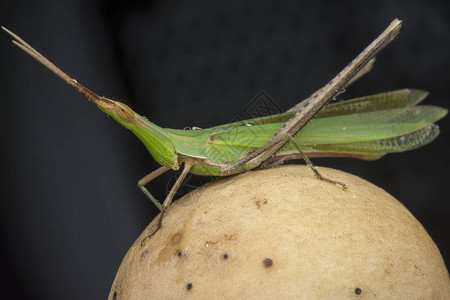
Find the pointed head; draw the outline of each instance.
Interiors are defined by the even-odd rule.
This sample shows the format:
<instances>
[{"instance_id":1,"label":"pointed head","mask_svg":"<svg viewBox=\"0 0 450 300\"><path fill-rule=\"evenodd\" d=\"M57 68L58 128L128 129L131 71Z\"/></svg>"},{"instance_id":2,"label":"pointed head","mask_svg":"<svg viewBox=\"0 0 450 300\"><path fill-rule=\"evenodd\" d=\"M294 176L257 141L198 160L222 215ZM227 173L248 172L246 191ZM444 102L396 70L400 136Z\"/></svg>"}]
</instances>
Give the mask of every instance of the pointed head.
<instances>
[{"instance_id":1,"label":"pointed head","mask_svg":"<svg viewBox=\"0 0 450 300\"><path fill-rule=\"evenodd\" d=\"M123 126L129 129L131 125L135 124L139 119L137 114L133 110L123 103L116 101L103 97L99 97L98 99L92 100L101 110L109 115L119 123Z\"/></svg>"},{"instance_id":2,"label":"pointed head","mask_svg":"<svg viewBox=\"0 0 450 300\"><path fill-rule=\"evenodd\" d=\"M120 124L131 131L141 140L155 160L162 165L169 167L173 169L178 169L178 156L176 152L172 141L169 136L165 133L164 129L159 127L133 111L133 110L123 103L103 97L98 97L96 98L90 98L101 110L109 115Z\"/></svg>"}]
</instances>

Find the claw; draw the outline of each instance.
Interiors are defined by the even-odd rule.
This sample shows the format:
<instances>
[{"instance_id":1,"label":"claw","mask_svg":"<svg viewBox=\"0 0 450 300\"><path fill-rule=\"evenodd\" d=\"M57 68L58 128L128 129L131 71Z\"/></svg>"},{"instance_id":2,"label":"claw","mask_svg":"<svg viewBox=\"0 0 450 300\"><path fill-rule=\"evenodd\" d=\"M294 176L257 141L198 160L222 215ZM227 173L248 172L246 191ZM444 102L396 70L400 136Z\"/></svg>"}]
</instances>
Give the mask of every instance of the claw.
<instances>
[{"instance_id":1,"label":"claw","mask_svg":"<svg viewBox=\"0 0 450 300\"><path fill-rule=\"evenodd\" d=\"M148 233L141 241L141 246L144 246L146 240L151 237L160 229L162 225L162 221L164 213L163 211L160 215L160 216L157 223L155 224L150 225L148 229ZM154 230L153 228L156 224L156 228Z\"/></svg>"}]
</instances>

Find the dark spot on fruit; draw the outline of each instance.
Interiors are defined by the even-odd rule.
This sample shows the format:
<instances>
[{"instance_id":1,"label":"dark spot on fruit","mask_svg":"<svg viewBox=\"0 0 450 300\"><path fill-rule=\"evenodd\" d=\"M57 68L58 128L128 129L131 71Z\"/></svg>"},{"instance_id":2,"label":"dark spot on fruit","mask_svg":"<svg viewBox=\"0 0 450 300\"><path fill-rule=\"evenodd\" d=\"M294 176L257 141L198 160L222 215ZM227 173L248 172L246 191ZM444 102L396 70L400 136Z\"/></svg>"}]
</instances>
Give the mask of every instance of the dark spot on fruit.
<instances>
[{"instance_id":1,"label":"dark spot on fruit","mask_svg":"<svg viewBox=\"0 0 450 300\"><path fill-rule=\"evenodd\" d=\"M186 290L191 290L193 286L192 283L188 283L186 287L188 289Z\"/></svg>"},{"instance_id":2,"label":"dark spot on fruit","mask_svg":"<svg viewBox=\"0 0 450 300\"><path fill-rule=\"evenodd\" d=\"M175 253L176 256L183 260L186 259L186 254L184 250L185 249L180 249L182 250L177 250Z\"/></svg>"},{"instance_id":3,"label":"dark spot on fruit","mask_svg":"<svg viewBox=\"0 0 450 300\"><path fill-rule=\"evenodd\" d=\"M265 267L267 268L272 266L273 264L273 263L272 259L268 258L265 258L263 261L264 267Z\"/></svg>"},{"instance_id":4,"label":"dark spot on fruit","mask_svg":"<svg viewBox=\"0 0 450 300\"><path fill-rule=\"evenodd\" d=\"M258 209L260 209L262 205L268 204L267 203L267 199L262 200L264 201L258 200L256 200L255 203Z\"/></svg>"},{"instance_id":5,"label":"dark spot on fruit","mask_svg":"<svg viewBox=\"0 0 450 300\"><path fill-rule=\"evenodd\" d=\"M118 295L117 291L114 291L112 299L115 300L117 300L118 296Z\"/></svg>"},{"instance_id":6,"label":"dark spot on fruit","mask_svg":"<svg viewBox=\"0 0 450 300\"><path fill-rule=\"evenodd\" d=\"M362 291L360 288L356 288L354 292L355 292L355 294L359 295L363 292Z\"/></svg>"},{"instance_id":7,"label":"dark spot on fruit","mask_svg":"<svg viewBox=\"0 0 450 300\"><path fill-rule=\"evenodd\" d=\"M224 254L223 255L223 259L226 260L228 259L228 254L226 253Z\"/></svg>"}]
</instances>

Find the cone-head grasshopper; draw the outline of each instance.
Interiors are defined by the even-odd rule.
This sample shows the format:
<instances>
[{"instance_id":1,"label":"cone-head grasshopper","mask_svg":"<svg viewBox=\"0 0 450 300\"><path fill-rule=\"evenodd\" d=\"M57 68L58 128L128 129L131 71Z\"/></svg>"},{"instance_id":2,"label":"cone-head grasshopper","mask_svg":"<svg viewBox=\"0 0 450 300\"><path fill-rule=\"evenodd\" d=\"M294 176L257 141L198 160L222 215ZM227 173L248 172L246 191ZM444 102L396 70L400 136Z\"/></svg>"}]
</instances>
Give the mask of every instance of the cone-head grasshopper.
<instances>
[{"instance_id":1,"label":"cone-head grasshopper","mask_svg":"<svg viewBox=\"0 0 450 300\"><path fill-rule=\"evenodd\" d=\"M162 212L154 228L150 229L149 236L153 234L160 228L166 208L170 205L176 192L189 172L199 175L226 176L250 170L260 166L265 167L277 165L287 160L303 158L319 178L336 183L347 189L346 184L322 176L309 161L308 157L352 157L361 159L372 160L391 152L399 152L416 148L425 145L438 136L439 130L435 123L447 113L445 109L437 107L416 105L426 97L426 92L408 89L379 94L327 105L329 101L344 91L345 87L369 70L376 54L395 38L401 28L401 21L396 19L359 55L333 79L329 83L285 113L226 124L205 129L185 130L162 128L144 118L123 103L99 96L74 80L14 33L3 27L4 30L14 38L13 43L37 60L84 95L120 124L134 133L144 144L154 159L162 166L137 182L139 187ZM184 163L184 169L167 196L162 205L150 193L144 186L167 170L178 170Z\"/></svg>"}]
</instances>

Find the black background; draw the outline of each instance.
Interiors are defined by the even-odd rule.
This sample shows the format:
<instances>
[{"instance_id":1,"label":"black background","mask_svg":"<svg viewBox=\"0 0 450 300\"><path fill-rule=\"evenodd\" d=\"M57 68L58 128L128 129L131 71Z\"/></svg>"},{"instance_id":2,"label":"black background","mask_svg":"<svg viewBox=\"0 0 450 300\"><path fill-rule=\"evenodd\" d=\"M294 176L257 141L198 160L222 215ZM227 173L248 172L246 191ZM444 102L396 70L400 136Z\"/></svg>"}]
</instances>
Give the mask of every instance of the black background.
<instances>
[{"instance_id":1,"label":"black background","mask_svg":"<svg viewBox=\"0 0 450 300\"><path fill-rule=\"evenodd\" d=\"M207 127L231 121L259 91L265 90L284 110L309 95L329 80L364 48L396 17L405 21L400 36L378 56L374 70L339 98L346 98L402 88L420 88L431 92L425 103L449 108L450 82L449 42L450 10L446 1L253 1L100 1L92 0L38 1L8 0L0 2L0 22L21 36L69 74L101 95L122 100L135 110L163 127L182 128L186 126ZM106 298L118 267L127 250L157 212L136 186L137 180L157 167L139 141L56 77L10 44L10 38L3 33L0 38L1 202L1 244L0 299L102 299ZM450 262L449 149L450 121L449 117L439 122L442 132L438 139L426 147L406 153L389 155L379 161L367 162L348 159L315 159L314 163L347 171L380 186L402 202L424 226L438 246L448 266ZM164 198L168 184L174 179L172 173L150 184L149 189L160 199Z\"/></svg>"}]
</instances>

